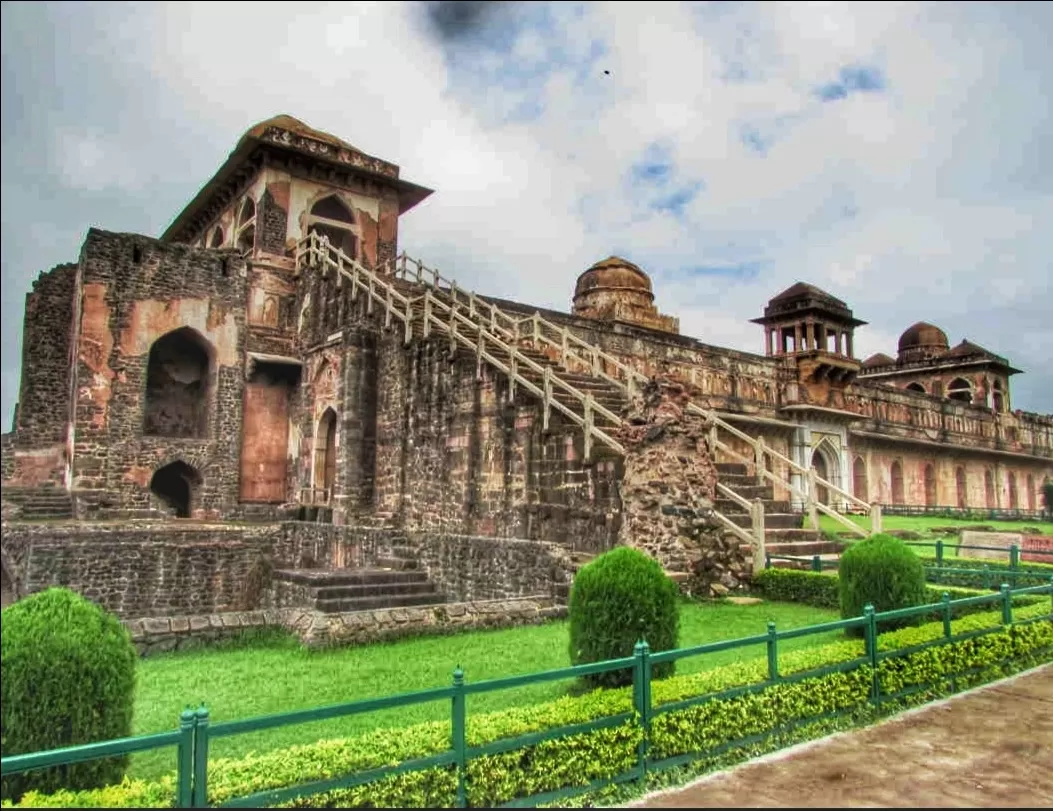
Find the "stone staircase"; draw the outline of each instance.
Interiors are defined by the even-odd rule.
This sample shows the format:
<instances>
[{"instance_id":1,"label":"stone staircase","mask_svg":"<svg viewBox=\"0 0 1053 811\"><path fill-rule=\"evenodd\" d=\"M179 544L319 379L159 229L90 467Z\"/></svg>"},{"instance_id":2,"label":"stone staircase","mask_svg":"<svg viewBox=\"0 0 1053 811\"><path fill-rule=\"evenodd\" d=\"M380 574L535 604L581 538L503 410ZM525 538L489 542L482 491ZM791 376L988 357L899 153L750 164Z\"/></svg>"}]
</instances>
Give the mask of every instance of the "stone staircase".
<instances>
[{"instance_id":1,"label":"stone staircase","mask_svg":"<svg viewBox=\"0 0 1053 811\"><path fill-rule=\"evenodd\" d=\"M74 516L74 509L71 494L66 490L61 488L33 487L3 486L2 496L3 501L16 506L16 512L18 520L71 520Z\"/></svg>"},{"instance_id":2,"label":"stone staircase","mask_svg":"<svg viewBox=\"0 0 1053 811\"><path fill-rule=\"evenodd\" d=\"M299 597L298 602L323 613L344 613L389 608L398 608L442 604L447 600L428 579L426 573L413 570L394 571L389 569L377 568L373 569L296 570L276 570L273 577L282 585L293 588Z\"/></svg>"},{"instance_id":3,"label":"stone staircase","mask_svg":"<svg viewBox=\"0 0 1053 811\"><path fill-rule=\"evenodd\" d=\"M774 560L771 565L779 567L808 569L811 565L810 559L817 554L823 560L836 560L845 546L842 542L827 541L818 530L802 528L803 514L792 510L788 501L778 501L774 499L773 486L769 484L758 485L754 476L748 474L745 464L731 463L716 463L718 481L748 500L760 498L765 504L765 550L770 555L799 556L809 561L794 561ZM713 505L738 526L751 527L751 518L747 511L734 500L720 497L719 493ZM741 549L748 555L752 553L749 544L741 544Z\"/></svg>"}]
</instances>

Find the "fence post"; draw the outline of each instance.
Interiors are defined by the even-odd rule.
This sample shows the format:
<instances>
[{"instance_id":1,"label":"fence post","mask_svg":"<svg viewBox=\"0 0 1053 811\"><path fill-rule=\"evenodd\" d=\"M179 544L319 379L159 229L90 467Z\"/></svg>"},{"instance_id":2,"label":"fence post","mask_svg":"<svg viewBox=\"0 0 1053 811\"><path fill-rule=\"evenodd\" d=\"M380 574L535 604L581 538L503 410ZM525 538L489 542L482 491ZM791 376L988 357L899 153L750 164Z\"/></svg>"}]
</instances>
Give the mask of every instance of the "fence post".
<instances>
[{"instance_id":1,"label":"fence post","mask_svg":"<svg viewBox=\"0 0 1053 811\"><path fill-rule=\"evenodd\" d=\"M1010 587L1007 583L1003 583L1000 588L1002 599L1002 615L1003 625L1012 625L1012 611Z\"/></svg>"},{"instance_id":2,"label":"fence post","mask_svg":"<svg viewBox=\"0 0 1053 811\"><path fill-rule=\"evenodd\" d=\"M767 567L768 563L766 551L766 536L764 502L758 497L752 504L753 554L753 573L755 574Z\"/></svg>"},{"instance_id":3,"label":"fence post","mask_svg":"<svg viewBox=\"0 0 1053 811\"><path fill-rule=\"evenodd\" d=\"M1020 553L1019 545L1013 543L1010 547L1010 568L1014 570L1018 569L1019 565Z\"/></svg>"},{"instance_id":4,"label":"fence post","mask_svg":"<svg viewBox=\"0 0 1053 811\"><path fill-rule=\"evenodd\" d=\"M769 680L776 683L779 679L778 665L777 636L776 625L774 621L768 621L767 626L767 655L769 676Z\"/></svg>"},{"instance_id":5,"label":"fence post","mask_svg":"<svg viewBox=\"0 0 1053 811\"><path fill-rule=\"evenodd\" d=\"M177 784L176 807L181 808L192 808L193 796L193 766L195 712L188 707L180 714L180 739L177 749Z\"/></svg>"},{"instance_id":6,"label":"fence post","mask_svg":"<svg viewBox=\"0 0 1053 811\"><path fill-rule=\"evenodd\" d=\"M951 599L949 593L943 592L941 597L943 617L943 627L945 637L949 639L952 635L951 622L951 608L950 603Z\"/></svg>"},{"instance_id":7,"label":"fence post","mask_svg":"<svg viewBox=\"0 0 1053 811\"><path fill-rule=\"evenodd\" d=\"M209 736L208 732L209 722L209 712L203 703L195 713L194 740L192 807L201 808L207 807L208 803L207 768L208 762Z\"/></svg>"},{"instance_id":8,"label":"fence post","mask_svg":"<svg viewBox=\"0 0 1053 811\"><path fill-rule=\"evenodd\" d=\"M882 532L882 509L880 504L875 502L871 504L871 526L872 534L878 534Z\"/></svg>"},{"instance_id":9,"label":"fence post","mask_svg":"<svg viewBox=\"0 0 1053 811\"><path fill-rule=\"evenodd\" d=\"M864 606L864 616L867 622L864 628L866 653L870 661L872 672L871 701L876 705L880 705L880 684L878 670L879 663L878 656L878 649L877 626L874 607L869 603Z\"/></svg>"},{"instance_id":10,"label":"fence post","mask_svg":"<svg viewBox=\"0 0 1053 811\"><path fill-rule=\"evenodd\" d=\"M467 801L465 781L466 763L466 699L464 691L464 674L459 664L453 673L452 720L452 747L455 753L457 773L457 807L462 808L467 807Z\"/></svg>"},{"instance_id":11,"label":"fence post","mask_svg":"<svg viewBox=\"0 0 1053 811\"><path fill-rule=\"evenodd\" d=\"M765 569L769 569L772 566L770 553L765 550Z\"/></svg>"},{"instance_id":12,"label":"fence post","mask_svg":"<svg viewBox=\"0 0 1053 811\"><path fill-rule=\"evenodd\" d=\"M944 544L942 539L938 539L936 542L936 559L938 567L942 567L944 560Z\"/></svg>"},{"instance_id":13,"label":"fence post","mask_svg":"<svg viewBox=\"0 0 1053 811\"><path fill-rule=\"evenodd\" d=\"M641 639L634 647L634 655L635 659L633 684L634 706L639 716L643 734L638 747L638 764L639 776L642 780L646 774L647 758L648 753L651 710L651 670L649 646L645 639Z\"/></svg>"}]
</instances>

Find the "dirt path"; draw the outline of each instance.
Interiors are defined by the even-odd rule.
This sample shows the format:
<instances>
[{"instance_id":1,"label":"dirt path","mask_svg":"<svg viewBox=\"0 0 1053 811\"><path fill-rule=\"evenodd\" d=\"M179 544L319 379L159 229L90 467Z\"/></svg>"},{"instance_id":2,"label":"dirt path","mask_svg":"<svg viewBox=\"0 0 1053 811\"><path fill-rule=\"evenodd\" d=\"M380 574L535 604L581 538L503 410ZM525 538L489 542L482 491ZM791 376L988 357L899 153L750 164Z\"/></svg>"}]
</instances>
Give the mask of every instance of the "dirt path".
<instances>
[{"instance_id":1,"label":"dirt path","mask_svg":"<svg viewBox=\"0 0 1053 811\"><path fill-rule=\"evenodd\" d=\"M712 807L1053 807L1053 664L904 715L868 729L840 734L819 742L803 745L705 778L682 789L652 795L632 804L636 807L665 808Z\"/></svg>"}]
</instances>

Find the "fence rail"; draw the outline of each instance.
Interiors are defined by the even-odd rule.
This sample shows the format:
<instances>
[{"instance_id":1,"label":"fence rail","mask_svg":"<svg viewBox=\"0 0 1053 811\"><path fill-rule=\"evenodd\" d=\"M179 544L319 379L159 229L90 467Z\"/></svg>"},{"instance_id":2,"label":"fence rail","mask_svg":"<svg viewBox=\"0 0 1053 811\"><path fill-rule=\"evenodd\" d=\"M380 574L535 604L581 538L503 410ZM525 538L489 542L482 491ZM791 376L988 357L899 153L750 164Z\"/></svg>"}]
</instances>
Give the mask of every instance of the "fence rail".
<instances>
[{"instance_id":1,"label":"fence rail","mask_svg":"<svg viewBox=\"0 0 1053 811\"><path fill-rule=\"evenodd\" d=\"M872 670L869 701L875 705L932 685L917 686L889 694L882 691L879 666L883 661L1014 625L1013 598L1023 595L1053 593L1053 579L1049 585L1012 589L1005 582L997 593L954 600L945 592L940 603L881 613L866 605L863 616L781 631L770 621L764 634L653 653L645 641L638 642L631 657L467 684L461 667L455 668L450 686L287 713L211 724L206 707L181 713L179 730L43 752L1 758L2 776L173 745L177 745L176 807L208 807L208 748L212 739L434 701L450 700L451 738L448 750L394 764L285 787L261 791L227 800L220 807L260 807L370 782L406 772L445 767L457 770L456 807L468 806L467 765L472 759L517 750L546 741L627 724L641 724L644 733L632 769L604 780L512 800L507 805L526 805L555 801L607 785L642 778L648 770L663 769L759 739L756 735L723 742L719 747L658 759L650 757L649 732L653 718L712 701L761 692L773 686L869 666ZM466 696L624 669L631 669L633 710L570 725L529 733L468 747ZM653 665L763 644L767 651L767 676L763 681L655 705L651 693ZM849 628L864 629L863 655L789 675L779 670L779 642ZM943 619L943 635L939 639L902 649L878 650L879 627L888 621L935 614ZM1001 606L1001 624L954 636L950 619L955 608L989 604ZM1047 618L1053 620L1052 604Z\"/></svg>"}]
</instances>

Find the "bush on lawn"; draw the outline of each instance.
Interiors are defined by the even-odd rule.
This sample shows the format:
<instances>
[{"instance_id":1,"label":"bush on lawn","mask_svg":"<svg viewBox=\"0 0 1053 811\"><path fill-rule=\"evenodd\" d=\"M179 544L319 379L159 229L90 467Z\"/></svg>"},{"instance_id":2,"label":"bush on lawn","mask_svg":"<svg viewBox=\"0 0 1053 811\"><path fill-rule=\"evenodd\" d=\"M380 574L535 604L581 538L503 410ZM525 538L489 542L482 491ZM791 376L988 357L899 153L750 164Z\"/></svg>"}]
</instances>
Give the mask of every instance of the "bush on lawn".
<instances>
[{"instance_id":1,"label":"bush on lawn","mask_svg":"<svg viewBox=\"0 0 1053 811\"><path fill-rule=\"evenodd\" d=\"M598 557L578 571L572 586L569 603L570 659L576 665L632 656L635 644L645 639L653 652L672 649L677 646L679 629L678 587L664 572L658 562L641 551L630 547L618 547ZM586 676L586 682L594 686L617 686L632 683L632 668ZM659 678L672 674L675 662L656 664L652 675Z\"/></svg>"},{"instance_id":2,"label":"bush on lawn","mask_svg":"<svg viewBox=\"0 0 1053 811\"><path fill-rule=\"evenodd\" d=\"M865 605L870 604L878 612L918 606L926 603L926 588L924 567L917 555L902 541L889 535L877 534L852 545L841 555L838 570L840 605L842 619L862 616ZM862 636L863 628L848 629L849 635ZM886 627L898 627L911 621L889 622Z\"/></svg>"},{"instance_id":3,"label":"bush on lawn","mask_svg":"<svg viewBox=\"0 0 1053 811\"><path fill-rule=\"evenodd\" d=\"M0 625L2 639L0 657L0 691L3 700L0 745L4 757L129 736L131 732L137 654L128 633L119 620L94 603L65 588L52 588L30 596L2 610ZM18 798L27 790L88 789L121 781L127 765L127 755L3 777L2 798Z\"/></svg>"}]
</instances>

